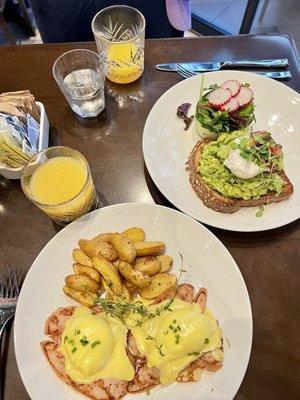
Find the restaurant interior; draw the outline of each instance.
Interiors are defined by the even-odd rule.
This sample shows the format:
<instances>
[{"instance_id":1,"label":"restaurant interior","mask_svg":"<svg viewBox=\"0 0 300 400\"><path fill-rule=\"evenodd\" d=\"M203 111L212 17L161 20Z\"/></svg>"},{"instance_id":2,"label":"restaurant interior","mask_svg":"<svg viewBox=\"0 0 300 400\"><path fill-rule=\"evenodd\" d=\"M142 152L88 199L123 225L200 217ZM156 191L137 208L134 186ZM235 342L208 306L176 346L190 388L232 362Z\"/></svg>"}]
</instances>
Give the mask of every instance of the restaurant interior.
<instances>
[{"instance_id":1,"label":"restaurant interior","mask_svg":"<svg viewBox=\"0 0 300 400\"><path fill-rule=\"evenodd\" d=\"M300 224L300 57L300 0L0 0L0 322L0 400L265 400L298 399L300 391L300 365L297 351L300 334Z\"/></svg>"}]
</instances>

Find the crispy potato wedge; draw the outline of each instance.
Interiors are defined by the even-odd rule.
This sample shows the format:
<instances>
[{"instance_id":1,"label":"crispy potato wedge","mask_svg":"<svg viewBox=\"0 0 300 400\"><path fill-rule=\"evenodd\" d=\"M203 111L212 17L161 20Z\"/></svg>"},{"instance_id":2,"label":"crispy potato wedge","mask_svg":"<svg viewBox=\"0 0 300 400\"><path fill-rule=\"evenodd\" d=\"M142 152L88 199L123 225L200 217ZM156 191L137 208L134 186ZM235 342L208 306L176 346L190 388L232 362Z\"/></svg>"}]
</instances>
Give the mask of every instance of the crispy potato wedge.
<instances>
[{"instance_id":1,"label":"crispy potato wedge","mask_svg":"<svg viewBox=\"0 0 300 400\"><path fill-rule=\"evenodd\" d=\"M159 261L160 261L161 265L160 273L163 273L169 271L172 266L173 262L173 260L171 256L167 255L160 255L158 256L157 257Z\"/></svg>"},{"instance_id":2,"label":"crispy potato wedge","mask_svg":"<svg viewBox=\"0 0 300 400\"><path fill-rule=\"evenodd\" d=\"M92 260L93 267L102 275L111 289L114 294L119 295L122 293L122 285L120 276L116 268L112 263L107 260L103 258L97 257L93 257Z\"/></svg>"},{"instance_id":3,"label":"crispy potato wedge","mask_svg":"<svg viewBox=\"0 0 300 400\"><path fill-rule=\"evenodd\" d=\"M69 287L77 291L82 292L88 292L97 293L100 288L100 284L95 281L89 277L85 275L77 274L72 274L74 275L70 275L65 278L65 284Z\"/></svg>"},{"instance_id":4,"label":"crispy potato wedge","mask_svg":"<svg viewBox=\"0 0 300 400\"><path fill-rule=\"evenodd\" d=\"M123 284L122 289L122 296L124 299L129 301L131 298L131 294L128 288Z\"/></svg>"},{"instance_id":5,"label":"crispy potato wedge","mask_svg":"<svg viewBox=\"0 0 300 400\"><path fill-rule=\"evenodd\" d=\"M153 241L151 242L135 242L134 245L136 251L136 255L139 256L147 256L160 254L165 248L165 244L163 242Z\"/></svg>"},{"instance_id":6,"label":"crispy potato wedge","mask_svg":"<svg viewBox=\"0 0 300 400\"><path fill-rule=\"evenodd\" d=\"M102 281L102 285L105 291L109 294L111 298L113 298L115 294L114 293L111 288L112 285L111 282L107 283L107 282L104 278Z\"/></svg>"},{"instance_id":7,"label":"crispy potato wedge","mask_svg":"<svg viewBox=\"0 0 300 400\"><path fill-rule=\"evenodd\" d=\"M111 289L110 287L105 280L104 278L103 281L103 286L107 294L105 298L107 298L110 300L120 300L120 298L126 300L130 300L131 296L130 292L124 284L122 284L122 291L120 295L116 295Z\"/></svg>"},{"instance_id":8,"label":"crispy potato wedge","mask_svg":"<svg viewBox=\"0 0 300 400\"><path fill-rule=\"evenodd\" d=\"M74 249L72 253L74 261L77 261L75 262L85 266L92 267L92 263L91 260L81 249L77 248L75 249Z\"/></svg>"},{"instance_id":9,"label":"crispy potato wedge","mask_svg":"<svg viewBox=\"0 0 300 400\"><path fill-rule=\"evenodd\" d=\"M121 275L128 281L139 288L144 288L150 285L151 281L151 279L149 276L142 272L133 268L129 263L120 260L119 264L118 269Z\"/></svg>"},{"instance_id":10,"label":"crispy potato wedge","mask_svg":"<svg viewBox=\"0 0 300 400\"><path fill-rule=\"evenodd\" d=\"M96 241L103 241L109 243L110 243L110 241L112 233L102 233L98 235L91 239L91 240Z\"/></svg>"},{"instance_id":11,"label":"crispy potato wedge","mask_svg":"<svg viewBox=\"0 0 300 400\"><path fill-rule=\"evenodd\" d=\"M175 275L167 273L163 273L155 275L151 279L151 283L148 287L144 288L138 290L138 293L144 298L149 299L153 299L160 295L166 290L171 287L175 286L177 282L177 279Z\"/></svg>"},{"instance_id":12,"label":"crispy potato wedge","mask_svg":"<svg viewBox=\"0 0 300 400\"><path fill-rule=\"evenodd\" d=\"M116 233L112 235L111 239L111 243L115 249L118 254L121 261L126 261L124 262L132 263L135 259L136 255L136 251L134 246L131 240L127 238L124 234Z\"/></svg>"},{"instance_id":13,"label":"crispy potato wedge","mask_svg":"<svg viewBox=\"0 0 300 400\"><path fill-rule=\"evenodd\" d=\"M99 256L111 262L115 261L118 257L118 255L116 251L112 245L103 241L99 240L89 240L81 239L78 243L80 247L81 250L90 258Z\"/></svg>"},{"instance_id":14,"label":"crispy potato wedge","mask_svg":"<svg viewBox=\"0 0 300 400\"><path fill-rule=\"evenodd\" d=\"M136 259L135 268L136 269L143 272L149 276L153 276L161 271L161 264L157 257L153 256L147 256L143 257L140 257Z\"/></svg>"},{"instance_id":15,"label":"crispy potato wedge","mask_svg":"<svg viewBox=\"0 0 300 400\"><path fill-rule=\"evenodd\" d=\"M85 306L90 307L95 305L95 303L94 303L98 295L86 292L81 292L74 290L74 289L67 286L64 286L63 289L64 293L71 298L75 300L81 304Z\"/></svg>"},{"instance_id":16,"label":"crispy potato wedge","mask_svg":"<svg viewBox=\"0 0 300 400\"><path fill-rule=\"evenodd\" d=\"M101 276L98 271L97 272L94 268L82 265L78 263L74 263L76 264L73 264L73 269L76 275L77 274L84 275L92 279L100 285L101 283Z\"/></svg>"},{"instance_id":17,"label":"crispy potato wedge","mask_svg":"<svg viewBox=\"0 0 300 400\"><path fill-rule=\"evenodd\" d=\"M133 227L129 228L121 233L124 235L133 242L141 242L145 240L145 232L142 228L138 227Z\"/></svg>"},{"instance_id":18,"label":"crispy potato wedge","mask_svg":"<svg viewBox=\"0 0 300 400\"><path fill-rule=\"evenodd\" d=\"M137 285L136 287L134 284L133 284L125 280L124 283L124 284L130 293L134 293L138 291Z\"/></svg>"}]
</instances>

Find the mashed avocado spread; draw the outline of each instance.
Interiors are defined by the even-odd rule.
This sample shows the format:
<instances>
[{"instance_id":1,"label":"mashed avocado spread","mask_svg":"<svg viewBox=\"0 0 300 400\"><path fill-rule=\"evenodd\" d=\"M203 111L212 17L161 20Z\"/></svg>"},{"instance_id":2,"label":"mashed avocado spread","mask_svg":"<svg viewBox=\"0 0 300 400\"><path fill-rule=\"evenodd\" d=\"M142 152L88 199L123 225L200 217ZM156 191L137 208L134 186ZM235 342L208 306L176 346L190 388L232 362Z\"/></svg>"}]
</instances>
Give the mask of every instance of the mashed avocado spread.
<instances>
[{"instance_id":1,"label":"mashed avocado spread","mask_svg":"<svg viewBox=\"0 0 300 400\"><path fill-rule=\"evenodd\" d=\"M273 167L271 171L266 168L266 164L263 159L260 163L254 156L253 160L261 167L261 173L254 177L249 179L241 179L232 174L228 168L223 164L227 157L230 150L240 148L242 153L243 150L238 143L249 140L248 134L246 130L235 131L230 134L221 134L218 139L203 146L200 160L198 170L206 184L224 196L234 198L248 200L252 198L258 199L269 191L275 191L276 195L280 194L282 190L284 182L278 174L283 168L283 156L272 158ZM242 140L236 140L234 139L246 137Z\"/></svg>"}]
</instances>

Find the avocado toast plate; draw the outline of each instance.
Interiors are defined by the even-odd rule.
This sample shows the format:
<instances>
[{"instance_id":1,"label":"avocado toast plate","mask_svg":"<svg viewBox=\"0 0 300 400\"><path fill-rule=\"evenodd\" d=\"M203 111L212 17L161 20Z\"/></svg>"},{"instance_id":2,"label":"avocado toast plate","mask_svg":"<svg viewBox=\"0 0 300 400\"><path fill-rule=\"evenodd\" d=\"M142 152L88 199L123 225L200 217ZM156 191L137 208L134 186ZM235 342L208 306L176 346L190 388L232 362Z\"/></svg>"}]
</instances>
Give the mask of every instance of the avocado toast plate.
<instances>
[{"instance_id":1,"label":"avocado toast plate","mask_svg":"<svg viewBox=\"0 0 300 400\"><path fill-rule=\"evenodd\" d=\"M143 150L145 162L151 177L158 188L169 201L177 208L201 222L222 229L245 232L260 231L276 228L292 222L298 219L300 215L300 176L299 172L300 158L300 96L294 91L281 83L252 73L239 71L220 71L203 74L205 87L234 79L244 83L248 83L253 91L255 107L255 119L250 126L253 131L268 131L276 143L281 143L284 156L284 172L294 187L294 192L287 200L265 206L264 213L258 213L258 206L242 207L232 214L221 213L206 207L197 196L189 181L189 173L185 169L186 163L193 148L200 139L195 128L195 118L188 130L185 130L183 122L176 114L177 107L184 103L192 103L188 115L194 114L199 97L201 76L196 76L178 83L163 94L153 107L148 117L144 128L143 141Z\"/></svg>"}]
</instances>

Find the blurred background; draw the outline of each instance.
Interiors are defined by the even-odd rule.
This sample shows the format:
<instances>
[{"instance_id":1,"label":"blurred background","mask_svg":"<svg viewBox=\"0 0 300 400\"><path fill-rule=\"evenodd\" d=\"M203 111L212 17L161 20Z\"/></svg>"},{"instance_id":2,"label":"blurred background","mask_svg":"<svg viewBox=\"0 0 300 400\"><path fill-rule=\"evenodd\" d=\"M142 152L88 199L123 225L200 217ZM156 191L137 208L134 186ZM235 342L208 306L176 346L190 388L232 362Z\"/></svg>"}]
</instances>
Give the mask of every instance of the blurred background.
<instances>
[{"instance_id":1,"label":"blurred background","mask_svg":"<svg viewBox=\"0 0 300 400\"><path fill-rule=\"evenodd\" d=\"M145 34L149 37L163 37L180 36L176 30L168 27L164 0L131 0L127 1L89 0L0 0L0 45L12 44L17 45L64 41L78 41L93 40L91 32L80 30L84 26L89 29L91 18L97 11L110 4L128 4L140 9L145 14L148 23L156 24L155 30L151 29ZM190 0L192 15L192 29L184 33L184 36L231 35L246 33L281 33L290 34L295 40L298 50L300 46L300 0ZM77 35L73 35L76 29Z\"/></svg>"}]
</instances>

